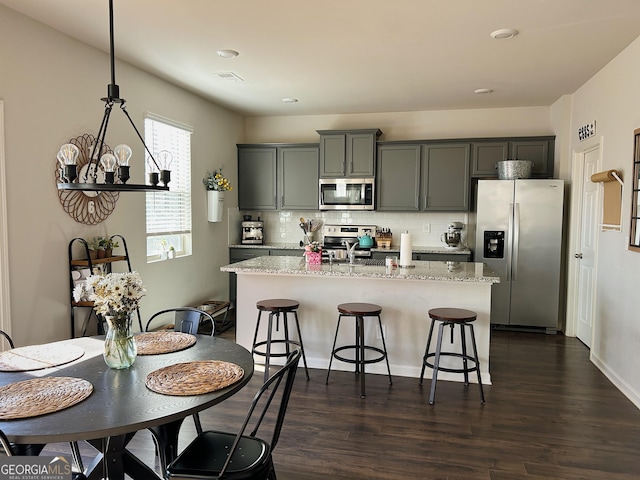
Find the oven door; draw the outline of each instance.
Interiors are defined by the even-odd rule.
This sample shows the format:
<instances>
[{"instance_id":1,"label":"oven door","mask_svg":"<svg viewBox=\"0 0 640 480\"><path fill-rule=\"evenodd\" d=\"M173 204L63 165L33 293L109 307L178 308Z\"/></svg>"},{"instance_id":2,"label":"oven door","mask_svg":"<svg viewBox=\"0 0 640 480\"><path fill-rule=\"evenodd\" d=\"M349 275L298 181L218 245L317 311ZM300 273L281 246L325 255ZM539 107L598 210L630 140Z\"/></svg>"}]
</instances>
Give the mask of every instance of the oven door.
<instances>
[{"instance_id":1,"label":"oven door","mask_svg":"<svg viewBox=\"0 0 640 480\"><path fill-rule=\"evenodd\" d=\"M374 210L374 178L368 178L366 179L319 179L319 210Z\"/></svg>"}]
</instances>

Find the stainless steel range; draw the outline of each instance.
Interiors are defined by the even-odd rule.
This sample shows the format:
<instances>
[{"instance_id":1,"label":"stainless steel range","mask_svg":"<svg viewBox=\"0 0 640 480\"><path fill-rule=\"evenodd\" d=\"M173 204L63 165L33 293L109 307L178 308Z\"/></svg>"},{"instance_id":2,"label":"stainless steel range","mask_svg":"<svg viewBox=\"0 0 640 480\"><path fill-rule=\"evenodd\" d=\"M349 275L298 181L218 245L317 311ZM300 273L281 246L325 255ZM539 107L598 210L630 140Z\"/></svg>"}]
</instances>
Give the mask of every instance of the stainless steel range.
<instances>
[{"instance_id":1,"label":"stainless steel range","mask_svg":"<svg viewBox=\"0 0 640 480\"><path fill-rule=\"evenodd\" d=\"M355 245L353 251L355 258L372 258L371 247L361 247L359 237L364 237L368 235L373 239L376 229L376 225L337 225L325 224L323 228L323 256L328 256L332 255L337 259L344 259L348 257L348 251Z\"/></svg>"}]
</instances>

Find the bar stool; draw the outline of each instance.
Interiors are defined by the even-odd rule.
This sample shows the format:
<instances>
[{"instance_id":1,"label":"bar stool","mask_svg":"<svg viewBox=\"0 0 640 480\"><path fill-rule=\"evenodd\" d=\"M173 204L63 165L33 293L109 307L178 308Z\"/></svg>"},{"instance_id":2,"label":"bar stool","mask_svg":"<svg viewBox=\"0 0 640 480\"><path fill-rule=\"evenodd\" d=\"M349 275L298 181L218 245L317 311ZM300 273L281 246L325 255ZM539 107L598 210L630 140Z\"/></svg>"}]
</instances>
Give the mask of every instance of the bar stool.
<instances>
[{"instance_id":1,"label":"bar stool","mask_svg":"<svg viewBox=\"0 0 640 480\"><path fill-rule=\"evenodd\" d=\"M270 357L287 357L290 352L290 345L294 345L299 346L301 351L307 380L309 380L307 364L298 319L297 310L299 306L299 302L288 299L265 299L257 302L256 306L259 312L254 335L252 350L253 354L265 357L265 364L264 381L267 382L269 375ZM260 327L260 323L262 312L269 312L266 341L257 342L258 331ZM287 313L293 313L298 337L298 340L292 340L289 336ZM272 339L274 315L276 320L275 325L276 332L279 330L279 324L280 314L283 315L284 338L280 339ZM278 343L285 345L285 352L271 352L272 345Z\"/></svg>"},{"instance_id":2,"label":"bar stool","mask_svg":"<svg viewBox=\"0 0 640 480\"><path fill-rule=\"evenodd\" d=\"M430 406L434 404L438 371L443 371L464 374L464 385L468 387L469 383L468 373L476 371L480 391L481 403L485 403L480 370L480 365L476 345L473 324L477 317L477 313L469 310L454 308L435 308L428 311L431 321L425 353L423 360L419 383L421 386L426 365L433 369L429 401ZM451 342L453 342L454 329L455 325L460 325L462 353L441 351L444 326L451 326ZM451 368L440 366L440 356L448 356L462 358L463 368ZM436 351L432 353L429 352L434 326L436 321L440 322L436 347ZM467 354L465 328L469 328L472 342L473 356ZM433 363L428 362L430 357L434 357Z\"/></svg>"},{"instance_id":3,"label":"bar stool","mask_svg":"<svg viewBox=\"0 0 640 480\"><path fill-rule=\"evenodd\" d=\"M361 392L361 398L365 398L365 364L375 363L385 360L387 367L389 379L389 384L392 384L392 379L390 371L382 325L380 316L382 309L380 306L368 303L344 303L338 305L339 316L330 359L326 382L328 384L332 360L335 358L344 362L355 364L355 373L360 374ZM343 316L350 317L355 317L356 321L355 341L356 345L347 345L336 348L336 343L341 321ZM364 317L377 317L383 348L365 345L364 338ZM340 355L340 351L353 349L355 353L355 359L346 358ZM379 355L371 359L365 359L365 350L377 352Z\"/></svg>"}]
</instances>

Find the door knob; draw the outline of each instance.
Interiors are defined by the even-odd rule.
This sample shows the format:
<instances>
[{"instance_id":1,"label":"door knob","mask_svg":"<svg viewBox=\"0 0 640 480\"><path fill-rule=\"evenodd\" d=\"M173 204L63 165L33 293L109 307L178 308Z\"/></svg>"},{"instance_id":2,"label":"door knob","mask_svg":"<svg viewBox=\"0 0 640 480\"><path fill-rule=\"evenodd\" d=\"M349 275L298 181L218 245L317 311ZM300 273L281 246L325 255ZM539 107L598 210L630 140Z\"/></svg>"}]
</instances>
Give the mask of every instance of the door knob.
<instances>
[{"instance_id":1,"label":"door knob","mask_svg":"<svg viewBox=\"0 0 640 480\"><path fill-rule=\"evenodd\" d=\"M577 253L573 255L575 256L574 257L577 259L582 259L583 257L582 253Z\"/></svg>"}]
</instances>

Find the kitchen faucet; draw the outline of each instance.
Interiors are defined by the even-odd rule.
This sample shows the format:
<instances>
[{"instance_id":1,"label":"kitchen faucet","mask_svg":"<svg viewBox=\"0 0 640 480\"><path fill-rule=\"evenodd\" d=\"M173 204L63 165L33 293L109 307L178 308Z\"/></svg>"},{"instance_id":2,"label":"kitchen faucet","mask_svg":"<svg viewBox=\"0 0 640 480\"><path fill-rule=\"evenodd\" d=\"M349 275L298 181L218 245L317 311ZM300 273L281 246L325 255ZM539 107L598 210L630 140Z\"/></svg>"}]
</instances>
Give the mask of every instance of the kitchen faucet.
<instances>
[{"instance_id":1,"label":"kitchen faucet","mask_svg":"<svg viewBox=\"0 0 640 480\"><path fill-rule=\"evenodd\" d=\"M358 245L358 242L354 243L352 247L348 240L344 240L344 245L346 246L350 264L354 264L355 250Z\"/></svg>"}]
</instances>

